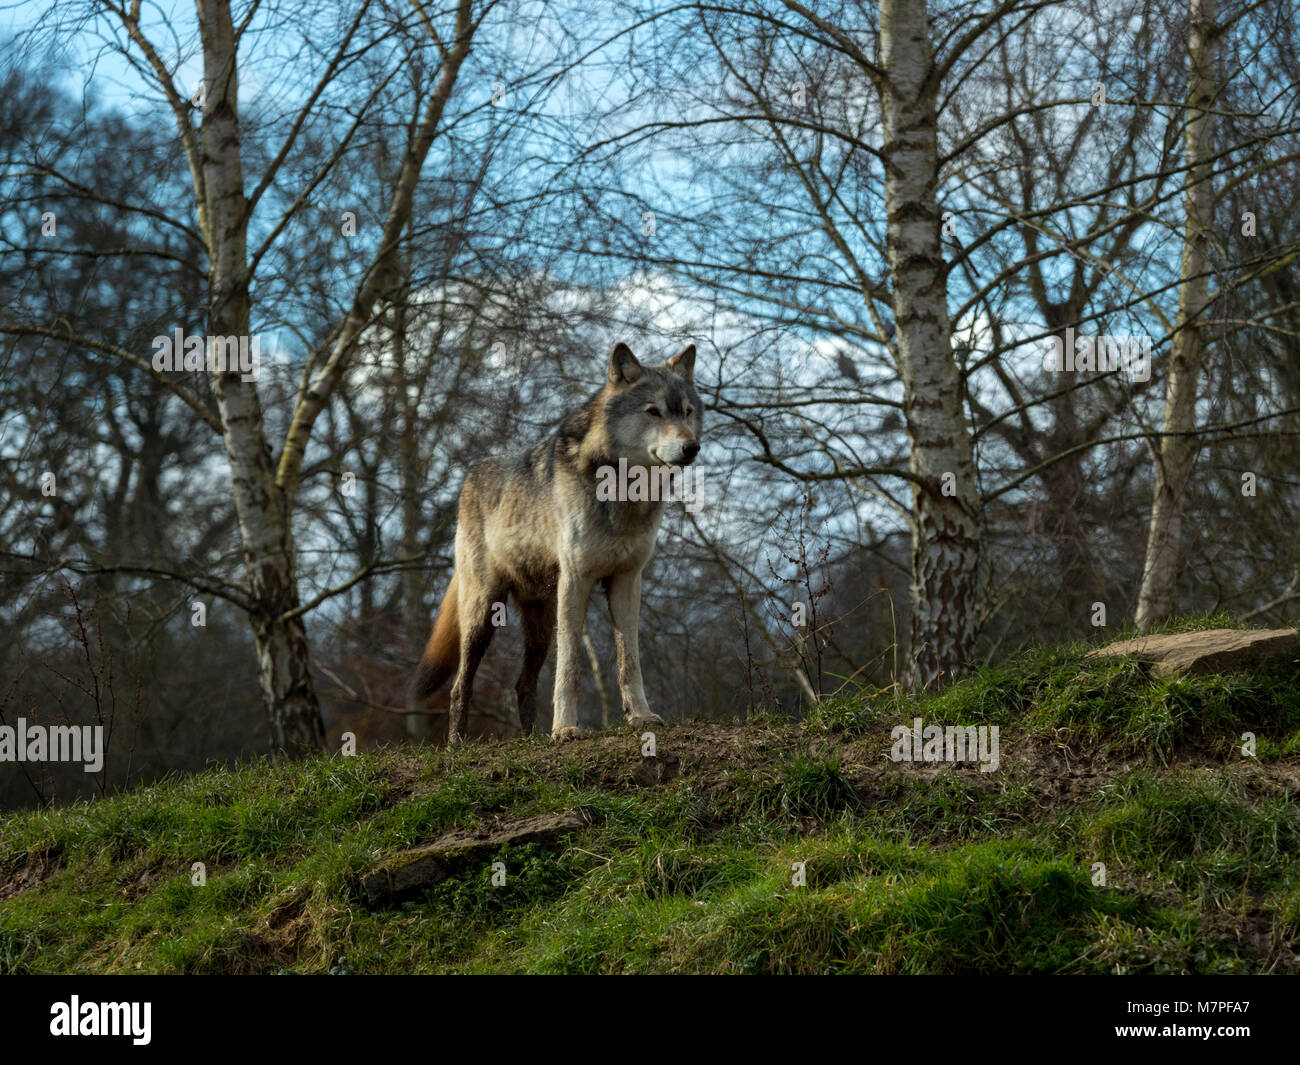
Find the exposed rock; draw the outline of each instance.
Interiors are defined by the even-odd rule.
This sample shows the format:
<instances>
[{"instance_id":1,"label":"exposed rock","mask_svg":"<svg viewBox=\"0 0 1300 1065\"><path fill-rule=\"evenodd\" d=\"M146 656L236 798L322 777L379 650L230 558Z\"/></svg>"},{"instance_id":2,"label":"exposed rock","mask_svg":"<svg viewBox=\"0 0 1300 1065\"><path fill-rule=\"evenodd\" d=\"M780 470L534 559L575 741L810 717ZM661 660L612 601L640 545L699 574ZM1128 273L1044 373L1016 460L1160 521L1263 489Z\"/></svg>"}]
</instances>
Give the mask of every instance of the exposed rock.
<instances>
[{"instance_id":1,"label":"exposed rock","mask_svg":"<svg viewBox=\"0 0 1300 1065\"><path fill-rule=\"evenodd\" d=\"M1152 663L1154 674L1159 677L1222 672L1252 668L1267 662L1292 660L1300 655L1300 633L1293 629L1261 630L1215 629L1182 633L1146 636L1117 642L1089 652L1088 657L1132 656Z\"/></svg>"},{"instance_id":2,"label":"exposed rock","mask_svg":"<svg viewBox=\"0 0 1300 1065\"><path fill-rule=\"evenodd\" d=\"M563 834L591 824L591 812L584 806L574 810L549 814L468 832L451 832L429 844L397 853L385 859L361 879L360 891L370 906L391 902L436 884L474 864L481 863L505 844L550 844Z\"/></svg>"}]
</instances>

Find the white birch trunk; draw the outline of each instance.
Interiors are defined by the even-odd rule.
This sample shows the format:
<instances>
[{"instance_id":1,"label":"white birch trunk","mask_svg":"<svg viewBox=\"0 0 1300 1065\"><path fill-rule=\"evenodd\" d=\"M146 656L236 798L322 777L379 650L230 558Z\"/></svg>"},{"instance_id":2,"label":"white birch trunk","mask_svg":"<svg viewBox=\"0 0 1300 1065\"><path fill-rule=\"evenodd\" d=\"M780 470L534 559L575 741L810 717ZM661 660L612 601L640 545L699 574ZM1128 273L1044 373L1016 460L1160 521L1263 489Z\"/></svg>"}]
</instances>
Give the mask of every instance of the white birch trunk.
<instances>
[{"instance_id":1,"label":"white birch trunk","mask_svg":"<svg viewBox=\"0 0 1300 1065\"><path fill-rule=\"evenodd\" d=\"M1206 354L1204 313L1211 299L1208 272L1214 193L1210 178L1213 131L1212 105L1216 95L1215 56L1217 39L1214 0L1190 0L1188 119L1185 131L1187 170L1185 234L1182 257L1179 307L1171 345L1163 429L1166 434L1154 448L1155 482L1144 568L1135 621L1140 632L1173 615L1177 608L1177 579L1180 571L1182 527L1186 488L1199 448L1199 440L1191 434L1195 427L1197 389Z\"/></svg>"},{"instance_id":2,"label":"white birch trunk","mask_svg":"<svg viewBox=\"0 0 1300 1065\"><path fill-rule=\"evenodd\" d=\"M937 197L937 93L925 0L880 0L881 59L885 81L881 91L886 172L885 203L898 358L904 389L904 407L911 448L910 470L918 479L913 488L913 562L910 684L924 686L945 682L960 674L970 660L977 632L981 508L970 441L963 413L961 376L951 349L944 260L940 240L941 217Z\"/></svg>"},{"instance_id":3,"label":"white birch trunk","mask_svg":"<svg viewBox=\"0 0 1300 1065\"><path fill-rule=\"evenodd\" d=\"M214 384L243 549L260 681L276 753L301 754L324 748L324 732L319 706L310 677L307 642L299 608L294 545L286 498L275 482L275 470L264 429L256 382L242 380L238 369L214 373ZM247 257L247 221L240 146L236 44L229 0L201 0L197 3L207 92L201 127L202 169L210 263L207 336L246 337L250 332L249 273Z\"/></svg>"}]
</instances>

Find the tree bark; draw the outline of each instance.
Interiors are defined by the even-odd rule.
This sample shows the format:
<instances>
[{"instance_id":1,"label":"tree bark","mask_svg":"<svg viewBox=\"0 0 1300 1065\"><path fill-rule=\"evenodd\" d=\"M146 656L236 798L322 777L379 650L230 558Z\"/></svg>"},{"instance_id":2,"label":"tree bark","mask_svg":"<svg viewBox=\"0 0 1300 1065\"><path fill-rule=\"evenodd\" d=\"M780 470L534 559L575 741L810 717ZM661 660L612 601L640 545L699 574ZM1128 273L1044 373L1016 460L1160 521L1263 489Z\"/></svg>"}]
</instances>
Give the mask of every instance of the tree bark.
<instances>
[{"instance_id":1,"label":"tree bark","mask_svg":"<svg viewBox=\"0 0 1300 1065\"><path fill-rule=\"evenodd\" d=\"M937 197L937 80L924 0L880 0L881 61L884 75L880 91L884 123L885 201L898 360L904 388L904 410L911 448L910 470L919 478L913 488L913 525L911 659L908 681L916 687L945 682L960 674L970 661L977 631L979 565L981 549L980 508L972 451L963 413L961 373L952 354L947 303L947 269L940 241L941 218Z\"/></svg>"},{"instance_id":2,"label":"tree bark","mask_svg":"<svg viewBox=\"0 0 1300 1065\"><path fill-rule=\"evenodd\" d=\"M416 185L470 45L474 27L470 0L457 0L454 44L448 49L433 35L444 62L410 141L398 175L376 258L361 284L329 356L299 396L277 468L267 441L256 383L228 370L214 374L214 385L245 558L252 625L262 688L276 752L296 755L322 749L326 737L312 681L296 573L296 554L291 519L304 454L315 420L344 373L356 341L371 322L374 304L393 287L399 241L410 219ZM202 227L210 255L208 336L246 337L250 335L249 270L247 251L248 202L244 190L240 147L236 39L229 0L196 0L204 58L206 98L200 136L201 180L196 183Z\"/></svg>"},{"instance_id":3,"label":"tree bark","mask_svg":"<svg viewBox=\"0 0 1300 1065\"><path fill-rule=\"evenodd\" d=\"M1194 434L1196 395L1206 353L1203 314L1211 299L1208 272L1214 193L1210 179L1213 132L1212 106L1217 92L1214 68L1217 39L1214 0L1190 0L1190 16L1188 106L1190 114L1185 131L1187 170L1185 234L1182 257L1179 307L1171 344L1163 429L1166 434L1154 448L1155 484L1144 569L1135 620L1138 631L1149 631L1153 625L1173 615L1177 607L1177 580L1180 569L1182 527L1186 488L1200 445Z\"/></svg>"},{"instance_id":4,"label":"tree bark","mask_svg":"<svg viewBox=\"0 0 1300 1065\"><path fill-rule=\"evenodd\" d=\"M294 545L286 496L277 486L255 380L243 381L237 368L212 373L243 549L254 639L262 691L276 753L297 755L323 749L325 737L319 706L310 675L307 642L299 607ZM201 126L201 151L209 252L208 337L249 337L251 330L247 244L247 210L241 162L235 32L228 0L199 0L197 7L204 58L206 97Z\"/></svg>"}]
</instances>

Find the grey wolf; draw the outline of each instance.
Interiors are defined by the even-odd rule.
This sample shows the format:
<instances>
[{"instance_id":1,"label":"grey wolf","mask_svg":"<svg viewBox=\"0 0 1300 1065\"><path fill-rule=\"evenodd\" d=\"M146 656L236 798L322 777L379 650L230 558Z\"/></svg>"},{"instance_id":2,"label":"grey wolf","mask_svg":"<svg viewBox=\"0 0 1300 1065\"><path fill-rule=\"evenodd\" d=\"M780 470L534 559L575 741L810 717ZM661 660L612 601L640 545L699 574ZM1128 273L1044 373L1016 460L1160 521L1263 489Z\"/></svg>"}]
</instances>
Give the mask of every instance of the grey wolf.
<instances>
[{"instance_id":1,"label":"grey wolf","mask_svg":"<svg viewBox=\"0 0 1300 1065\"><path fill-rule=\"evenodd\" d=\"M410 689L410 703L418 706L453 676L447 742L464 739L475 672L491 641L493 605L513 598L522 620L524 661L516 686L518 714L524 735L534 731L537 680L555 638L557 651L551 737L558 742L577 738L582 639L589 598L597 583L605 590L614 633L619 685L625 720L634 728L663 722L651 712L645 695L638 649L638 623L643 569L652 556L665 505L664 499L611 499L596 487L612 466L645 467L650 472L692 464L701 449L702 405L694 385L695 346L691 345L659 366L644 366L623 342L612 351L604 386L532 448L479 464L468 472L459 498L454 569Z\"/></svg>"}]
</instances>

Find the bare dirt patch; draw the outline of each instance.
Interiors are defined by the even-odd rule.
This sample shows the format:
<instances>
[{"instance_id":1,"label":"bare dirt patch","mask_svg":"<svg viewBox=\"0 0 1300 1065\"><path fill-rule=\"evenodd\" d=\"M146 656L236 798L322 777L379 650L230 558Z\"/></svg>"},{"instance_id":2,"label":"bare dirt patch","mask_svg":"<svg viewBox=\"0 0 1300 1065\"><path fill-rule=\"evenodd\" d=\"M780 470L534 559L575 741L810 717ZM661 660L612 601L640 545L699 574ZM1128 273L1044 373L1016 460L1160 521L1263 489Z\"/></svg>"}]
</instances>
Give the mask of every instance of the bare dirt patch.
<instances>
[{"instance_id":1,"label":"bare dirt patch","mask_svg":"<svg viewBox=\"0 0 1300 1065\"><path fill-rule=\"evenodd\" d=\"M40 885L50 878L64 866L59 848L49 848L44 850L27 854L0 869L0 901L12 898L21 892Z\"/></svg>"}]
</instances>

